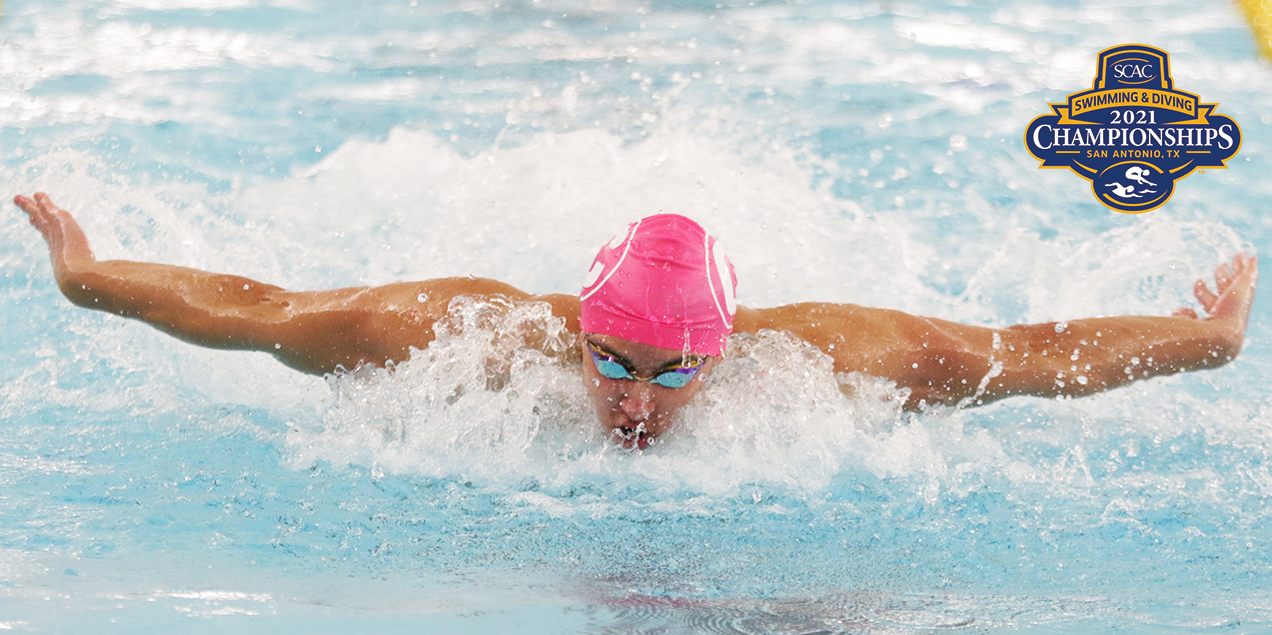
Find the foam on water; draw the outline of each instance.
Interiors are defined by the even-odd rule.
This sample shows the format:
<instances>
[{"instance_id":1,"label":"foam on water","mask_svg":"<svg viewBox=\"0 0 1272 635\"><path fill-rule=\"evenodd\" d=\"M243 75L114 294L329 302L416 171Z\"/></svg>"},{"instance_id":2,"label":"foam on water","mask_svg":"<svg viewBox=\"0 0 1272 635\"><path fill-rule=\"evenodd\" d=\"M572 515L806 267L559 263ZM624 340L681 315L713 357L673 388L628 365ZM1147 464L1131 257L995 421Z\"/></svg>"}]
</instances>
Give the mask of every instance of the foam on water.
<instances>
[{"instance_id":1,"label":"foam on water","mask_svg":"<svg viewBox=\"0 0 1272 635\"><path fill-rule=\"evenodd\" d=\"M17 188L53 190L61 203L79 213L100 257L148 260L235 272L298 289L458 275L492 276L533 292L574 292L597 245L628 221L660 210L695 216L728 246L738 271L740 302L757 307L807 299L850 301L987 324L1124 313L1163 314L1189 302L1191 282L1244 244L1221 224L1176 221L1164 216L1099 234L1049 239L1020 227L998 229L1005 239L961 280L962 293L951 294L929 273L948 256L905 217L872 214L815 186L817 166L796 148L754 155L723 137L670 128L633 144L599 131L537 135L523 145L463 157L428 133L398 128L383 142L353 140L295 176L216 196L194 196L191 187L138 184L116 174L104 181L92 157L66 150L27 166L36 176ZM455 330L392 371L370 370L331 380L332 397L269 361L189 348L157 337L141 336L150 357L137 359L138 327L78 314L68 318L98 339L98 354L137 371L189 377L180 390L296 412L288 442L295 467L322 461L440 477L459 474L509 483L528 477L565 484L580 474L639 474L656 481L720 495L752 482L822 488L848 464L885 476L924 474L933 483L969 455L1002 455L992 435L948 428L949 417L914 419L901 413L895 388L861 377L835 377L821 352L774 334L734 338L728 360L667 443L636 461L599 440L574 367L520 349L511 334L531 327L567 343L543 306L520 307L491 322L480 307L457 306ZM164 381L113 397L91 395L115 404L163 390ZM59 374L84 370L72 361L53 359L46 364L73 364ZM41 277L42 262L30 262L31 277ZM977 213L989 228L997 211ZM10 215L4 222L17 232L21 223ZM197 370L213 359L211 377ZM495 382L486 365L498 359Z\"/></svg>"},{"instance_id":2,"label":"foam on water","mask_svg":"<svg viewBox=\"0 0 1272 635\"><path fill-rule=\"evenodd\" d=\"M824 354L783 334L735 337L728 354L694 404L684 412L680 427L645 453L624 452L603 439L582 386L577 365L524 350L522 330L561 329L544 304L510 308L458 304L457 321L497 311L498 321L483 328L467 324L456 333L443 333L432 346L390 371L371 370L331 379L337 398L317 431L298 428L288 437L294 464L302 467L320 459L336 464L355 463L400 473L422 473L440 477L458 474L502 488L532 478L554 489L566 488L589 475L644 477L660 487L716 495L733 495L744 482L823 488L847 460L861 460L865 434L874 428L891 427L900 419L898 394L894 387L863 377L844 378L854 396L845 395ZM574 340L561 337L558 346L567 348Z\"/></svg>"},{"instance_id":3,"label":"foam on water","mask_svg":"<svg viewBox=\"0 0 1272 635\"><path fill-rule=\"evenodd\" d=\"M728 245L740 277L739 297L745 305L770 305L804 299L846 300L987 324L1121 313L1165 313L1188 302L1187 289L1215 263L1244 245L1220 224L1182 223L1165 217L1083 238L1049 239L1016 227L965 280L963 294L946 294L925 274L945 257L902 217L863 214L861 208L809 185L816 169L793 150L749 156L720 138L671 129L632 145L599 131L538 135L522 146L463 157L427 133L400 129L382 143L351 141L317 165L284 180L218 196L192 197L188 188L102 181L92 160L70 150L44 159L41 174L18 189L62 192L58 200L80 214L100 257L124 257L236 272L300 289L454 275L493 276L537 293L574 292L596 246L629 220L660 210L693 215ZM319 421L299 421L289 441L297 465L320 459L440 476L461 473L502 479L529 476L570 481L561 459L582 471L635 472L717 493L757 480L823 486L849 462L880 474L949 471L947 452L998 453L995 441L983 433L960 444L901 414L892 389L851 377L868 397L846 398L823 355L777 336L735 337L729 358L670 443L635 462L599 441L574 368L519 350L505 332L530 327L561 335L542 307L525 307L482 327L462 326L392 372L366 372L331 381L335 392ZM208 358L232 373L190 374L192 391L229 396L257 386L296 386L285 399L295 408L316 394L265 360L250 362L162 341L148 344L156 359L145 364L135 360L135 328L75 315L108 340L97 346L118 364L134 366L204 364ZM501 389L490 389L486 362L500 359Z\"/></svg>"}]
</instances>

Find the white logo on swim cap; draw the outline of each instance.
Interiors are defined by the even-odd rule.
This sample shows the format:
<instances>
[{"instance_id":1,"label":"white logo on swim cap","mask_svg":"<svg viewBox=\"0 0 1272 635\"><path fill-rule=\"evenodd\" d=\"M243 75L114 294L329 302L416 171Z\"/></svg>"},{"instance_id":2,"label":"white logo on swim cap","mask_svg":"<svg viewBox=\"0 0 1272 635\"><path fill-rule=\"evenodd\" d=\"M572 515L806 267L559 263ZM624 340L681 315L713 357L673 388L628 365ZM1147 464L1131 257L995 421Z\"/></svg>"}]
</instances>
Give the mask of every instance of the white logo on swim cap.
<instances>
[{"instance_id":1,"label":"white logo on swim cap","mask_svg":"<svg viewBox=\"0 0 1272 635\"><path fill-rule=\"evenodd\" d=\"M625 247L622 253L609 269L609 275L603 279L599 279L606 271L604 248L598 256L586 275L580 300L586 300L603 287L610 277L617 271L624 261L631 246L629 239L634 235L642 222L638 221L630 225L627 232L615 235L606 246L613 251L621 246Z\"/></svg>"},{"instance_id":2,"label":"white logo on swim cap","mask_svg":"<svg viewBox=\"0 0 1272 635\"><path fill-rule=\"evenodd\" d=\"M731 318L736 312L737 305L736 298L736 291L732 282L727 255L723 246L717 240L713 246L713 255L716 272L722 284L728 315L725 319L725 323L731 323Z\"/></svg>"},{"instance_id":3,"label":"white logo on swim cap","mask_svg":"<svg viewBox=\"0 0 1272 635\"><path fill-rule=\"evenodd\" d=\"M587 273L583 284L583 288L586 289L596 283L604 272L604 264L598 261L594 263Z\"/></svg>"}]
</instances>

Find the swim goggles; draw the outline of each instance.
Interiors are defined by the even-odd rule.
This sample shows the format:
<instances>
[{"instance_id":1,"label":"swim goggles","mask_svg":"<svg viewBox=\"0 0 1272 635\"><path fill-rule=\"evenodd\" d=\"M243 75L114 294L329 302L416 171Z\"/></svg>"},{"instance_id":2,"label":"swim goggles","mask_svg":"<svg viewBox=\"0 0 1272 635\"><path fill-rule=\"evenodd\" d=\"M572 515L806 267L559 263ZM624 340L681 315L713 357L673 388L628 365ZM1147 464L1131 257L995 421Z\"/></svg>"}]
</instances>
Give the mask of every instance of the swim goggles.
<instances>
[{"instance_id":1,"label":"swim goggles","mask_svg":"<svg viewBox=\"0 0 1272 635\"><path fill-rule=\"evenodd\" d=\"M616 380L631 380L647 382L674 389L687 386L701 369L706 360L702 358L681 360L675 367L664 370L649 378L637 377L628 363L613 354L603 350L590 341L585 340L597 370L603 377Z\"/></svg>"}]
</instances>

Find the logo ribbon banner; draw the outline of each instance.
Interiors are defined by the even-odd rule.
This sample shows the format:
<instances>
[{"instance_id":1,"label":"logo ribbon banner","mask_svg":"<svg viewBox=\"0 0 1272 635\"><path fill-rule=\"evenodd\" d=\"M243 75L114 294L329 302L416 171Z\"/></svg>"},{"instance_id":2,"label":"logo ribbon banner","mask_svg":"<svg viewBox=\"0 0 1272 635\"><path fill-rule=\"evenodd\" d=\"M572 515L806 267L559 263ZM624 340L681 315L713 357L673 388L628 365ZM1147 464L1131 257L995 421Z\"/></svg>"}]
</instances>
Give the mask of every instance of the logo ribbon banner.
<instances>
[{"instance_id":1,"label":"logo ribbon banner","mask_svg":"<svg viewBox=\"0 0 1272 635\"><path fill-rule=\"evenodd\" d=\"M1129 44L1102 50L1097 59L1097 72L1092 89L1070 94L1064 104L1049 104L1054 113L1037 116L1027 127L1024 138L1029 153L1041 162L1040 168L1069 169L1089 182L1098 201L1111 209L1127 213L1145 213L1163 206L1174 193L1175 182L1200 168L1226 168L1225 162L1235 156L1241 144L1241 130L1233 119L1213 112L1218 104L1201 104L1197 95L1173 88L1167 52L1150 46Z\"/></svg>"}]
</instances>

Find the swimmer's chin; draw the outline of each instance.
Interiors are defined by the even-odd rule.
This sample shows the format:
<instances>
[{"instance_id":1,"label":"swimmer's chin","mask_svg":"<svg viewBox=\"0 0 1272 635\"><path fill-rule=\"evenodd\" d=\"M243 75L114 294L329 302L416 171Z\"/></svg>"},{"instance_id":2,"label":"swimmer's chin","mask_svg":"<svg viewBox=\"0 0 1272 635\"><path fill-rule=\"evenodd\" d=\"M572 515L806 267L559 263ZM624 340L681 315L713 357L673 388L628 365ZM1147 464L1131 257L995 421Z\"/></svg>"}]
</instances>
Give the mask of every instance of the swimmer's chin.
<instances>
[{"instance_id":1,"label":"swimmer's chin","mask_svg":"<svg viewBox=\"0 0 1272 635\"><path fill-rule=\"evenodd\" d=\"M643 425L639 426L631 427L621 426L610 429L610 437L613 442L626 450L646 450L657 441L657 435L645 431Z\"/></svg>"}]
</instances>

